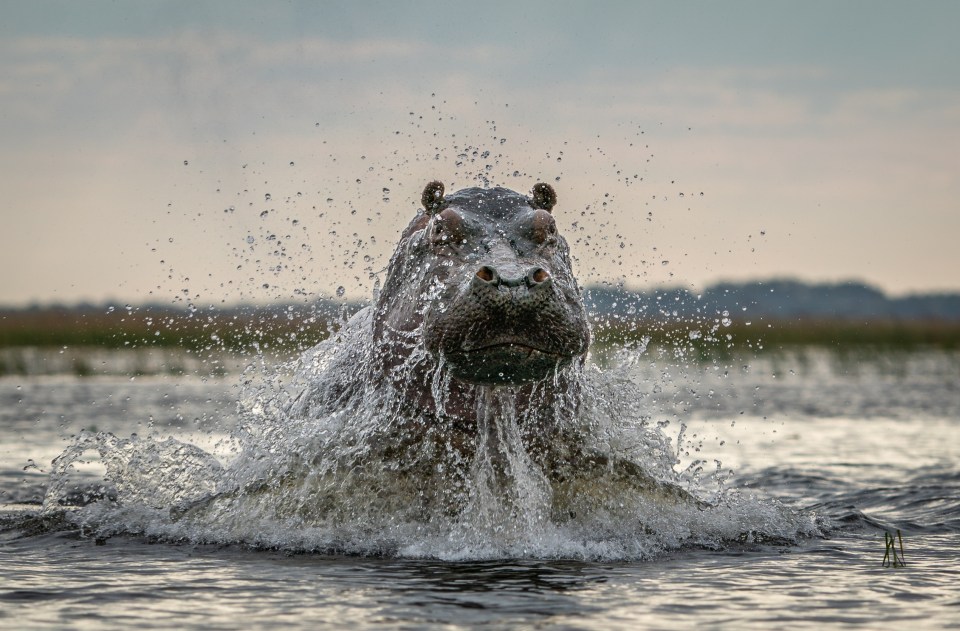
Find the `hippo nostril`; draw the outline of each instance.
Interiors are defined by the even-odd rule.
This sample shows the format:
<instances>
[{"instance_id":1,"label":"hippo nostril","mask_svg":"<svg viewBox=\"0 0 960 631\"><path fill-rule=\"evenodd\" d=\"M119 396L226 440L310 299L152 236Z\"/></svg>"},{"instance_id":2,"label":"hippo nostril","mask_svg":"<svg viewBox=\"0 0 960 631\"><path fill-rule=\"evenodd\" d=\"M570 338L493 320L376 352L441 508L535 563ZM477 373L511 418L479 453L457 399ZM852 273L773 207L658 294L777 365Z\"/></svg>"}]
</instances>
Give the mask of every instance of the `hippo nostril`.
<instances>
[{"instance_id":1,"label":"hippo nostril","mask_svg":"<svg viewBox=\"0 0 960 631\"><path fill-rule=\"evenodd\" d=\"M529 283L531 286L540 284L550 279L550 274L544 269L539 267L532 270L528 275Z\"/></svg>"},{"instance_id":2,"label":"hippo nostril","mask_svg":"<svg viewBox=\"0 0 960 631\"><path fill-rule=\"evenodd\" d=\"M496 288L505 288L510 289L524 286L531 288L541 286L545 283L550 280L551 276L545 269L538 267L528 270L526 274L518 274L513 277L503 277L497 269L489 265L483 265L475 273L475 283L479 283Z\"/></svg>"},{"instance_id":3,"label":"hippo nostril","mask_svg":"<svg viewBox=\"0 0 960 631\"><path fill-rule=\"evenodd\" d=\"M476 273L476 277L485 282L496 284L499 278L495 269L487 265L480 267Z\"/></svg>"}]
</instances>

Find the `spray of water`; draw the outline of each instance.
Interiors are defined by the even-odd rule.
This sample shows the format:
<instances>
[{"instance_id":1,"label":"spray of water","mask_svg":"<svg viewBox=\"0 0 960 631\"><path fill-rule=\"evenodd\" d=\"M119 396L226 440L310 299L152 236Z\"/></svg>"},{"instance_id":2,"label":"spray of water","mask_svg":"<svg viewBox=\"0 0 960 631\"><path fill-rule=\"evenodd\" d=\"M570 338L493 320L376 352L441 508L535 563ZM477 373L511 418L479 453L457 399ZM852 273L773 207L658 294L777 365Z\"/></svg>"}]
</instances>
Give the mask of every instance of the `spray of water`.
<instances>
[{"instance_id":1,"label":"spray of water","mask_svg":"<svg viewBox=\"0 0 960 631\"><path fill-rule=\"evenodd\" d=\"M789 540L816 531L810 520L779 505L730 492L724 485L726 472L704 472L700 462L678 471L681 437L674 442L650 416L648 401L636 382L636 368L646 343L626 348L610 361L558 363L552 373L533 385L472 385L457 379L442 353L426 349L425 318L452 308L439 275L402 239L386 303L375 296L375 306L356 313L336 334L289 363L270 366L255 361L244 374L239 406L240 425L230 437L231 453L215 456L183 441L84 433L55 461L44 505L45 513L65 511L74 523L96 534L141 533L173 540L232 542L286 549L451 558L558 557L619 559L644 557L687 545L721 546L727 541L759 536ZM106 468L101 485L77 491L73 471L93 456ZM402 317L375 320L375 307L397 305ZM706 334L711 339L724 324L719 317Z\"/></svg>"},{"instance_id":2,"label":"spray of water","mask_svg":"<svg viewBox=\"0 0 960 631\"><path fill-rule=\"evenodd\" d=\"M469 386L475 407L455 417L446 412L457 393L443 362L431 359L416 331L408 334L405 361L384 374L377 360L381 350L371 340L372 313L368 308L355 315L336 335L289 363L259 373L251 367L240 400L242 423L232 437L237 455L222 462L195 446L183 442L83 432L55 462L43 508L46 513L67 510L70 520L100 536L136 532L172 540L239 543L288 549L446 558L642 558L687 545L721 546L727 541L764 536L789 541L816 531L813 521L778 504L720 489L705 500L711 476L676 471L677 457L670 439L644 413L644 397L632 378L630 357L602 371L592 363L562 367L531 391L555 427L543 427L542 418L517 405L517 392L511 386ZM77 499L71 480L73 468L95 451L106 468L102 484L90 497ZM429 398L410 395L429 391Z\"/></svg>"}]
</instances>

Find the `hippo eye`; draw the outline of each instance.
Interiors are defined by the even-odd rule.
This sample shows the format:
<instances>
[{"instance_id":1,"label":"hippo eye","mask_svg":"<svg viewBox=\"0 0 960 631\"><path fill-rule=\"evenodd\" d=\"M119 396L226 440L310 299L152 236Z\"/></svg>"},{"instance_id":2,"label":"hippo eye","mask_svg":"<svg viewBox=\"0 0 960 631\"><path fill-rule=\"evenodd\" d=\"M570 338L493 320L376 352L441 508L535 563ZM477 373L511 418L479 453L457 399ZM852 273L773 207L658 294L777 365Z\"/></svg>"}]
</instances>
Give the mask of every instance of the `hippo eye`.
<instances>
[{"instance_id":1,"label":"hippo eye","mask_svg":"<svg viewBox=\"0 0 960 631\"><path fill-rule=\"evenodd\" d=\"M557 229L555 220L550 213L541 209L534 211L531 228L533 241L540 245L551 245L557 242Z\"/></svg>"},{"instance_id":2,"label":"hippo eye","mask_svg":"<svg viewBox=\"0 0 960 631\"><path fill-rule=\"evenodd\" d=\"M454 245L462 243L466 237L466 226L464 221L460 214L448 207L435 216L431 222L430 237L434 245Z\"/></svg>"}]
</instances>

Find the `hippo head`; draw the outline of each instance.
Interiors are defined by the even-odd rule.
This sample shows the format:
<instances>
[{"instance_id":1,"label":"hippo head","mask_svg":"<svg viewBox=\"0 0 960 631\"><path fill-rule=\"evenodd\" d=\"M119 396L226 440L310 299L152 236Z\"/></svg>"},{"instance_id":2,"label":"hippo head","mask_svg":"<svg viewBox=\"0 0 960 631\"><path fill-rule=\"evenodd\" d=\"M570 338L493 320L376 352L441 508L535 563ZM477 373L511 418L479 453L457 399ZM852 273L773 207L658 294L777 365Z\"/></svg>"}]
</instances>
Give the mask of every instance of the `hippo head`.
<instances>
[{"instance_id":1,"label":"hippo head","mask_svg":"<svg viewBox=\"0 0 960 631\"><path fill-rule=\"evenodd\" d=\"M444 197L442 183L431 182L422 193L423 209L408 226L392 259L384 287L377 302L374 324L375 337L383 341L408 341L419 334L429 355L443 364L452 377L468 383L494 385L517 384L545 379L585 355L590 337L586 314L572 270L567 243L559 234L551 212L557 197L551 186L537 183L530 197L502 188L469 188Z\"/></svg>"}]
</instances>

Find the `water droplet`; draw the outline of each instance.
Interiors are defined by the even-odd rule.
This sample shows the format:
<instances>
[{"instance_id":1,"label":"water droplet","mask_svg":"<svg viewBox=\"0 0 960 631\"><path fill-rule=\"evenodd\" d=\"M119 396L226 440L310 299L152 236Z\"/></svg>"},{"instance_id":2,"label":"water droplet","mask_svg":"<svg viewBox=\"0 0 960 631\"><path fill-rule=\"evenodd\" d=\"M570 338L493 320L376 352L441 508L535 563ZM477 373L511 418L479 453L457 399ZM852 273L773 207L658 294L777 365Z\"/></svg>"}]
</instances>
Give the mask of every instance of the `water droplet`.
<instances>
[{"instance_id":1,"label":"water droplet","mask_svg":"<svg viewBox=\"0 0 960 631\"><path fill-rule=\"evenodd\" d=\"M336 294L338 297L342 297L345 293L345 287L343 286L339 286L336 290Z\"/></svg>"}]
</instances>

